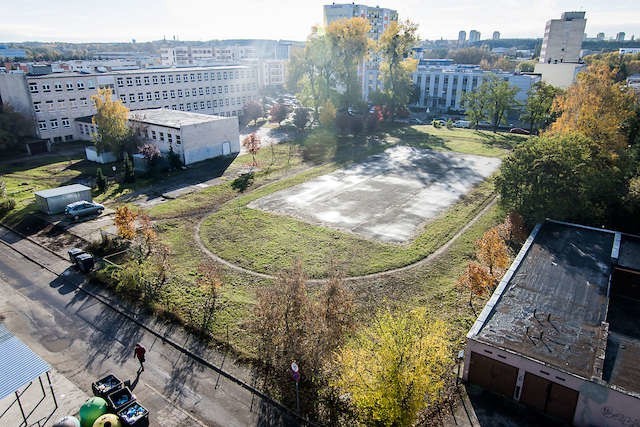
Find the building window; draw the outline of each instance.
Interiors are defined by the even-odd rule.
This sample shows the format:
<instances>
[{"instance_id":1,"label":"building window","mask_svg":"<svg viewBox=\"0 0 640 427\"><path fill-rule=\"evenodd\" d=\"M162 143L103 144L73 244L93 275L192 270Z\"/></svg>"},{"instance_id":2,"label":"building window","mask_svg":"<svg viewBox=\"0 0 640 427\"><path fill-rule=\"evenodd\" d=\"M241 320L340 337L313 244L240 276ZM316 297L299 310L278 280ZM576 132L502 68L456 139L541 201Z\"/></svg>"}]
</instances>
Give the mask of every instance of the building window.
<instances>
[{"instance_id":1,"label":"building window","mask_svg":"<svg viewBox=\"0 0 640 427\"><path fill-rule=\"evenodd\" d=\"M229 106L229 98L226 98L225 101L225 105L228 106Z\"/></svg>"},{"instance_id":2,"label":"building window","mask_svg":"<svg viewBox=\"0 0 640 427\"><path fill-rule=\"evenodd\" d=\"M167 133L167 139L169 143L172 143L173 141L173 135L171 133Z\"/></svg>"},{"instance_id":3,"label":"building window","mask_svg":"<svg viewBox=\"0 0 640 427\"><path fill-rule=\"evenodd\" d=\"M117 77L116 82L117 86L119 87L123 87L124 85L124 79L121 77Z\"/></svg>"},{"instance_id":4,"label":"building window","mask_svg":"<svg viewBox=\"0 0 640 427\"><path fill-rule=\"evenodd\" d=\"M217 100L213 100L213 107L217 107Z\"/></svg>"},{"instance_id":5,"label":"building window","mask_svg":"<svg viewBox=\"0 0 640 427\"><path fill-rule=\"evenodd\" d=\"M156 137L156 131L154 130L151 131L152 137L152 139L154 140L158 139Z\"/></svg>"},{"instance_id":6,"label":"building window","mask_svg":"<svg viewBox=\"0 0 640 427\"><path fill-rule=\"evenodd\" d=\"M157 91L155 92L154 93L154 99L156 100L160 100L160 93L161 92Z\"/></svg>"},{"instance_id":7,"label":"building window","mask_svg":"<svg viewBox=\"0 0 640 427\"><path fill-rule=\"evenodd\" d=\"M202 81L202 73L197 73L197 79L198 81Z\"/></svg>"},{"instance_id":8,"label":"building window","mask_svg":"<svg viewBox=\"0 0 640 427\"><path fill-rule=\"evenodd\" d=\"M175 99L176 95L175 97L176 93L175 95L175 90L170 90L170 97L173 99Z\"/></svg>"},{"instance_id":9,"label":"building window","mask_svg":"<svg viewBox=\"0 0 640 427\"><path fill-rule=\"evenodd\" d=\"M152 76L152 80L153 84L158 84L158 76L154 76L156 75Z\"/></svg>"},{"instance_id":10,"label":"building window","mask_svg":"<svg viewBox=\"0 0 640 427\"><path fill-rule=\"evenodd\" d=\"M148 101L152 101L153 97L152 99L152 94L151 92L147 92L146 95L147 102Z\"/></svg>"},{"instance_id":11,"label":"building window","mask_svg":"<svg viewBox=\"0 0 640 427\"><path fill-rule=\"evenodd\" d=\"M173 75L168 75L168 83L172 83L174 82L174 78Z\"/></svg>"},{"instance_id":12,"label":"building window","mask_svg":"<svg viewBox=\"0 0 640 427\"><path fill-rule=\"evenodd\" d=\"M131 93L133 94L129 94L129 102L134 102L136 101L135 94Z\"/></svg>"},{"instance_id":13,"label":"building window","mask_svg":"<svg viewBox=\"0 0 640 427\"><path fill-rule=\"evenodd\" d=\"M144 93L140 92L139 94L138 92L138 100L139 102L143 102L144 100Z\"/></svg>"},{"instance_id":14,"label":"building window","mask_svg":"<svg viewBox=\"0 0 640 427\"><path fill-rule=\"evenodd\" d=\"M49 111L53 111L54 110L54 106L53 101L46 101L47 106L47 110Z\"/></svg>"},{"instance_id":15,"label":"building window","mask_svg":"<svg viewBox=\"0 0 640 427\"><path fill-rule=\"evenodd\" d=\"M143 76L143 81L145 85L149 85L150 83L150 77L148 76Z\"/></svg>"},{"instance_id":16,"label":"building window","mask_svg":"<svg viewBox=\"0 0 640 427\"><path fill-rule=\"evenodd\" d=\"M180 111L184 111L184 104L179 104L179 109Z\"/></svg>"},{"instance_id":17,"label":"building window","mask_svg":"<svg viewBox=\"0 0 640 427\"><path fill-rule=\"evenodd\" d=\"M166 84L166 77L165 75L161 75L160 78L161 85L162 84Z\"/></svg>"},{"instance_id":18,"label":"building window","mask_svg":"<svg viewBox=\"0 0 640 427\"><path fill-rule=\"evenodd\" d=\"M229 88L228 86L224 86L224 93L229 93Z\"/></svg>"},{"instance_id":19,"label":"building window","mask_svg":"<svg viewBox=\"0 0 640 427\"><path fill-rule=\"evenodd\" d=\"M188 74L183 74L183 80L184 82L188 82Z\"/></svg>"},{"instance_id":20,"label":"building window","mask_svg":"<svg viewBox=\"0 0 640 427\"><path fill-rule=\"evenodd\" d=\"M218 86L218 93L222 93L222 86Z\"/></svg>"},{"instance_id":21,"label":"building window","mask_svg":"<svg viewBox=\"0 0 640 427\"><path fill-rule=\"evenodd\" d=\"M207 105L207 108L211 108L212 104L211 106L211 101L206 101Z\"/></svg>"},{"instance_id":22,"label":"building window","mask_svg":"<svg viewBox=\"0 0 640 427\"><path fill-rule=\"evenodd\" d=\"M127 77L126 80L126 85L129 86L133 86L133 78L131 77Z\"/></svg>"},{"instance_id":23,"label":"building window","mask_svg":"<svg viewBox=\"0 0 640 427\"><path fill-rule=\"evenodd\" d=\"M54 84L54 90L57 91L62 91L63 89L63 87L61 83L58 82Z\"/></svg>"},{"instance_id":24,"label":"building window","mask_svg":"<svg viewBox=\"0 0 640 427\"><path fill-rule=\"evenodd\" d=\"M196 88L192 88L191 92L192 96L197 96L197 90Z\"/></svg>"},{"instance_id":25,"label":"building window","mask_svg":"<svg viewBox=\"0 0 640 427\"><path fill-rule=\"evenodd\" d=\"M34 111L36 112L40 112L40 110L41 102L35 102L33 103Z\"/></svg>"},{"instance_id":26,"label":"building window","mask_svg":"<svg viewBox=\"0 0 640 427\"><path fill-rule=\"evenodd\" d=\"M29 85L29 91L32 93L38 93L38 88L37 83L33 82L30 82Z\"/></svg>"},{"instance_id":27,"label":"building window","mask_svg":"<svg viewBox=\"0 0 640 427\"><path fill-rule=\"evenodd\" d=\"M93 80L89 80L87 83L87 87L90 89L95 89L95 84Z\"/></svg>"},{"instance_id":28,"label":"building window","mask_svg":"<svg viewBox=\"0 0 640 427\"><path fill-rule=\"evenodd\" d=\"M184 93L185 93L185 97L190 97L190 92L187 88Z\"/></svg>"},{"instance_id":29,"label":"building window","mask_svg":"<svg viewBox=\"0 0 640 427\"><path fill-rule=\"evenodd\" d=\"M125 94L121 94L120 97L121 102L126 103L126 96Z\"/></svg>"},{"instance_id":30,"label":"building window","mask_svg":"<svg viewBox=\"0 0 640 427\"><path fill-rule=\"evenodd\" d=\"M204 88L200 87L198 90L199 95L204 95Z\"/></svg>"},{"instance_id":31,"label":"building window","mask_svg":"<svg viewBox=\"0 0 640 427\"><path fill-rule=\"evenodd\" d=\"M67 128L70 127L70 122L68 118L62 118L61 120L62 126Z\"/></svg>"},{"instance_id":32,"label":"building window","mask_svg":"<svg viewBox=\"0 0 640 427\"><path fill-rule=\"evenodd\" d=\"M205 108L205 103L206 102L202 101L200 103L200 108L203 109Z\"/></svg>"},{"instance_id":33,"label":"building window","mask_svg":"<svg viewBox=\"0 0 640 427\"><path fill-rule=\"evenodd\" d=\"M206 86L205 91L207 95L210 95L211 92L210 87L207 87Z\"/></svg>"},{"instance_id":34,"label":"building window","mask_svg":"<svg viewBox=\"0 0 640 427\"><path fill-rule=\"evenodd\" d=\"M180 83L181 81L181 76L182 75L179 74L175 75L175 79L176 83Z\"/></svg>"},{"instance_id":35,"label":"building window","mask_svg":"<svg viewBox=\"0 0 640 427\"><path fill-rule=\"evenodd\" d=\"M88 105L87 98L85 97L81 97L80 100L80 105L82 106L86 106Z\"/></svg>"},{"instance_id":36,"label":"building window","mask_svg":"<svg viewBox=\"0 0 640 427\"><path fill-rule=\"evenodd\" d=\"M80 90L84 90L85 86L84 82L78 81L77 84L77 89Z\"/></svg>"},{"instance_id":37,"label":"building window","mask_svg":"<svg viewBox=\"0 0 640 427\"><path fill-rule=\"evenodd\" d=\"M77 103L75 98L71 98L70 100L69 98L70 108L74 109L77 108Z\"/></svg>"},{"instance_id":38,"label":"building window","mask_svg":"<svg viewBox=\"0 0 640 427\"><path fill-rule=\"evenodd\" d=\"M164 100L168 99L168 93L165 89L165 91L162 91L162 95L163 99L166 99Z\"/></svg>"},{"instance_id":39,"label":"building window","mask_svg":"<svg viewBox=\"0 0 640 427\"><path fill-rule=\"evenodd\" d=\"M54 119L50 120L50 125L52 129L57 129L58 127L58 121L57 119Z\"/></svg>"},{"instance_id":40,"label":"building window","mask_svg":"<svg viewBox=\"0 0 640 427\"><path fill-rule=\"evenodd\" d=\"M199 103L195 102L194 101L193 106L194 111L197 111L198 109L198 104Z\"/></svg>"},{"instance_id":41,"label":"building window","mask_svg":"<svg viewBox=\"0 0 640 427\"><path fill-rule=\"evenodd\" d=\"M173 110L176 110L177 108L177 107L175 104L171 106L172 111Z\"/></svg>"},{"instance_id":42,"label":"building window","mask_svg":"<svg viewBox=\"0 0 640 427\"><path fill-rule=\"evenodd\" d=\"M160 140L160 141L164 142L165 138L164 139L164 134L163 132L159 132Z\"/></svg>"},{"instance_id":43,"label":"building window","mask_svg":"<svg viewBox=\"0 0 640 427\"><path fill-rule=\"evenodd\" d=\"M181 137L180 135L176 135L176 142L177 144L181 144Z\"/></svg>"},{"instance_id":44,"label":"building window","mask_svg":"<svg viewBox=\"0 0 640 427\"><path fill-rule=\"evenodd\" d=\"M38 128L41 130L45 130L47 129L47 125L45 121L38 121Z\"/></svg>"},{"instance_id":45,"label":"building window","mask_svg":"<svg viewBox=\"0 0 640 427\"><path fill-rule=\"evenodd\" d=\"M186 106L187 111L191 111L191 103L187 103Z\"/></svg>"},{"instance_id":46,"label":"building window","mask_svg":"<svg viewBox=\"0 0 640 427\"><path fill-rule=\"evenodd\" d=\"M56 107L60 110L64 110L65 108L65 100L58 100L57 103L58 107Z\"/></svg>"},{"instance_id":47,"label":"building window","mask_svg":"<svg viewBox=\"0 0 640 427\"><path fill-rule=\"evenodd\" d=\"M50 92L50 85L48 84L42 84L42 88L43 92Z\"/></svg>"},{"instance_id":48,"label":"building window","mask_svg":"<svg viewBox=\"0 0 640 427\"><path fill-rule=\"evenodd\" d=\"M188 76L190 77L190 81L193 81L191 82L195 81L195 73L192 73Z\"/></svg>"},{"instance_id":49,"label":"building window","mask_svg":"<svg viewBox=\"0 0 640 427\"><path fill-rule=\"evenodd\" d=\"M207 81L209 80L209 73L206 73L205 71L204 76L204 80Z\"/></svg>"}]
</instances>

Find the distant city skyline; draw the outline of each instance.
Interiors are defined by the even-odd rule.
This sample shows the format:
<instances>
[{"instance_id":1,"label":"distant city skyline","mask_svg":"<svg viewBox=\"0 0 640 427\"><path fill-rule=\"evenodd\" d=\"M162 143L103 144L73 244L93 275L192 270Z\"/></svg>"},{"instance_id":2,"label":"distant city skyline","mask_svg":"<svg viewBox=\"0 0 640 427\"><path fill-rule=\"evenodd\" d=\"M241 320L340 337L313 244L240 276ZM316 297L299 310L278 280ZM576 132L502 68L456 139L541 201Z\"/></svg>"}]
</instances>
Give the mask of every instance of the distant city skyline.
<instances>
[{"instance_id":1,"label":"distant city skyline","mask_svg":"<svg viewBox=\"0 0 640 427\"><path fill-rule=\"evenodd\" d=\"M313 0L283 0L270 2L253 0L239 0L223 3L201 0L141 0L101 2L93 4L84 0L25 0L3 4L0 31L0 42L47 41L90 42L129 42L133 39L142 42L176 37L180 40L202 40L246 38L304 40L313 26L322 24L322 6L332 2ZM410 19L418 24L420 39L457 39L459 30L479 30L482 39L490 39L494 31L499 31L502 38L543 38L546 20L558 18L563 11L586 10L587 25L585 32L594 39L598 33L605 32L606 39L613 38L619 32L625 32L627 41L633 35L640 38L640 8L635 0L597 1L542 0L525 4L515 0L505 0L491 3L472 0L456 0L435 5L427 5L422 0L364 1L355 3L397 9L401 20Z\"/></svg>"}]
</instances>

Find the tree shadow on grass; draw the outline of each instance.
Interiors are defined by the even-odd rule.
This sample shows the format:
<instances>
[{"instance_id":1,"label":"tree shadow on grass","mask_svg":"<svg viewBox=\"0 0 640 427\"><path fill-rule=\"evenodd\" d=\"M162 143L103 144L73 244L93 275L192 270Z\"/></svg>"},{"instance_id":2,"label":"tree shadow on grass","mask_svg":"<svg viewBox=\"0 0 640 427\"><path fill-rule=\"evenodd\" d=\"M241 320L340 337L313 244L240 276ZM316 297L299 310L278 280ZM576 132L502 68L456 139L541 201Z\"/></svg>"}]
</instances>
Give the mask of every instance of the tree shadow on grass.
<instances>
[{"instance_id":1,"label":"tree shadow on grass","mask_svg":"<svg viewBox=\"0 0 640 427\"><path fill-rule=\"evenodd\" d=\"M389 131L388 136L400 139L399 144L421 149L451 150L446 145L445 140L441 137L430 134L431 133L422 132L413 127L401 127Z\"/></svg>"},{"instance_id":2,"label":"tree shadow on grass","mask_svg":"<svg viewBox=\"0 0 640 427\"><path fill-rule=\"evenodd\" d=\"M482 143L486 144L490 146L495 147L506 149L513 149L514 147L527 140L530 137L515 134L507 133L481 132L476 130L474 134L481 139Z\"/></svg>"}]
</instances>

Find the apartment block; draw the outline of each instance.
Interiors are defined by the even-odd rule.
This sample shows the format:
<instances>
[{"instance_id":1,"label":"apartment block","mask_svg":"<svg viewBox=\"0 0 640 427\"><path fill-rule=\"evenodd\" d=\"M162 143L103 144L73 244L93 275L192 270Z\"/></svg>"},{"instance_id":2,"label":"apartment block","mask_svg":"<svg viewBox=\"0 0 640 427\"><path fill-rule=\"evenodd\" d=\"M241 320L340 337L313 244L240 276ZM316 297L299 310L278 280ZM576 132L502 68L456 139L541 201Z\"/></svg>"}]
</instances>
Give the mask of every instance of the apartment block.
<instances>
[{"instance_id":1,"label":"apartment block","mask_svg":"<svg viewBox=\"0 0 640 427\"><path fill-rule=\"evenodd\" d=\"M469 33L469 42L472 43L479 42L480 40L481 34L479 31L475 30L471 30Z\"/></svg>"},{"instance_id":2,"label":"apartment block","mask_svg":"<svg viewBox=\"0 0 640 427\"><path fill-rule=\"evenodd\" d=\"M554 19L547 21L540 56L540 63L560 63L564 62L575 63L579 62L581 49L586 23L585 12L563 12L560 19Z\"/></svg>"},{"instance_id":3,"label":"apartment block","mask_svg":"<svg viewBox=\"0 0 640 427\"><path fill-rule=\"evenodd\" d=\"M451 64L446 60L421 60L416 71L413 75L413 81L418 91L417 107L426 108L433 114L444 113L463 110L463 97L465 93L475 91L489 74L494 74L508 82L512 86L517 88L516 101L523 104L527 98L527 90L540 79L536 75L526 75L497 71L485 71L476 65L467 65Z\"/></svg>"},{"instance_id":4,"label":"apartment block","mask_svg":"<svg viewBox=\"0 0 640 427\"><path fill-rule=\"evenodd\" d=\"M369 22L370 26L369 39L377 41L387 28L391 22L398 21L398 15L396 10L355 4L351 4L333 4L324 6L324 25L327 26L333 22L340 19L348 19L357 17L364 18ZM382 89L382 83L380 79L379 66L380 58L374 54L369 61L365 61L359 68L359 74L361 78L363 99L367 99L370 92Z\"/></svg>"},{"instance_id":5,"label":"apartment block","mask_svg":"<svg viewBox=\"0 0 640 427\"><path fill-rule=\"evenodd\" d=\"M96 111L90 97L97 93L97 88L111 88L115 98L120 99L127 108L134 110L157 108L161 107L172 110L187 111L230 117L238 115L245 103L258 98L258 83L257 70L253 67L239 65L233 66L145 69L104 72L73 72L32 75L21 73L0 73L0 98L34 120L37 137L55 142L79 139L78 130L72 125L75 118L93 115Z\"/></svg>"}]
</instances>

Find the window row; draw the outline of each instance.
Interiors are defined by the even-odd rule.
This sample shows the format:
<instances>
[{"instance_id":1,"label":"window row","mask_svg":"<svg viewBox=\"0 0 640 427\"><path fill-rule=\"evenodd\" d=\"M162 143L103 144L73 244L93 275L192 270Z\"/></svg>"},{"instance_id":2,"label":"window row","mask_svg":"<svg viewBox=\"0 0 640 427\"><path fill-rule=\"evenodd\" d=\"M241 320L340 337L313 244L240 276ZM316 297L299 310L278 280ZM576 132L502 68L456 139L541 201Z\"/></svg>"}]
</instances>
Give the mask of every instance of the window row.
<instances>
[{"instance_id":1,"label":"window row","mask_svg":"<svg viewBox=\"0 0 640 427\"><path fill-rule=\"evenodd\" d=\"M256 78L256 70L236 70L234 71L200 72L195 73L148 75L146 76L116 77L116 82L118 87L131 86L137 86L155 84L160 84L202 81L208 81L233 79Z\"/></svg>"},{"instance_id":2,"label":"window row","mask_svg":"<svg viewBox=\"0 0 640 427\"><path fill-rule=\"evenodd\" d=\"M92 79L86 82L86 87L84 81L77 81L74 85L74 82L67 82L63 84L62 82L53 82L53 90L57 92L64 91L62 90L72 91L76 89L78 90L91 89L95 89L95 84ZM46 83L28 82L30 93L48 92L52 92L52 85L50 82Z\"/></svg>"},{"instance_id":3,"label":"window row","mask_svg":"<svg viewBox=\"0 0 640 427\"><path fill-rule=\"evenodd\" d=\"M54 129L58 129L59 125L58 119L51 119L47 124L47 121L43 120L38 121L38 128L41 130ZM67 128L71 126L69 118L62 118L60 121L62 127Z\"/></svg>"},{"instance_id":4,"label":"window row","mask_svg":"<svg viewBox=\"0 0 640 427\"><path fill-rule=\"evenodd\" d=\"M181 136L178 134L174 134L170 132L166 132L146 129L138 129L138 135L144 137L149 140L153 140L163 142L167 142L172 144L175 140L176 144L181 144Z\"/></svg>"},{"instance_id":5,"label":"window row","mask_svg":"<svg viewBox=\"0 0 640 427\"><path fill-rule=\"evenodd\" d=\"M167 93L167 91L163 91L162 94L159 92L147 92L145 97L144 93L133 94L129 94L129 96L124 95L120 95L120 100L125 104L129 104L137 102L154 101L172 99L176 98L175 94L171 93ZM243 105L247 102L252 100L256 97L246 96L241 97L220 99L220 106L224 102L228 105ZM218 100L213 100L213 105L217 107ZM182 98L182 94L178 94L178 98ZM204 100L200 102L204 105ZM197 106L197 101L193 103ZM211 103L211 101L207 101L207 103Z\"/></svg>"},{"instance_id":6,"label":"window row","mask_svg":"<svg viewBox=\"0 0 640 427\"><path fill-rule=\"evenodd\" d=\"M67 102L70 109L74 109L80 107L89 105L87 97L82 97L78 99L72 98L66 100L62 99L55 101L51 100L43 102L39 101L35 101L33 104L34 111L37 112L48 111L61 110L65 110L67 107Z\"/></svg>"}]
</instances>

